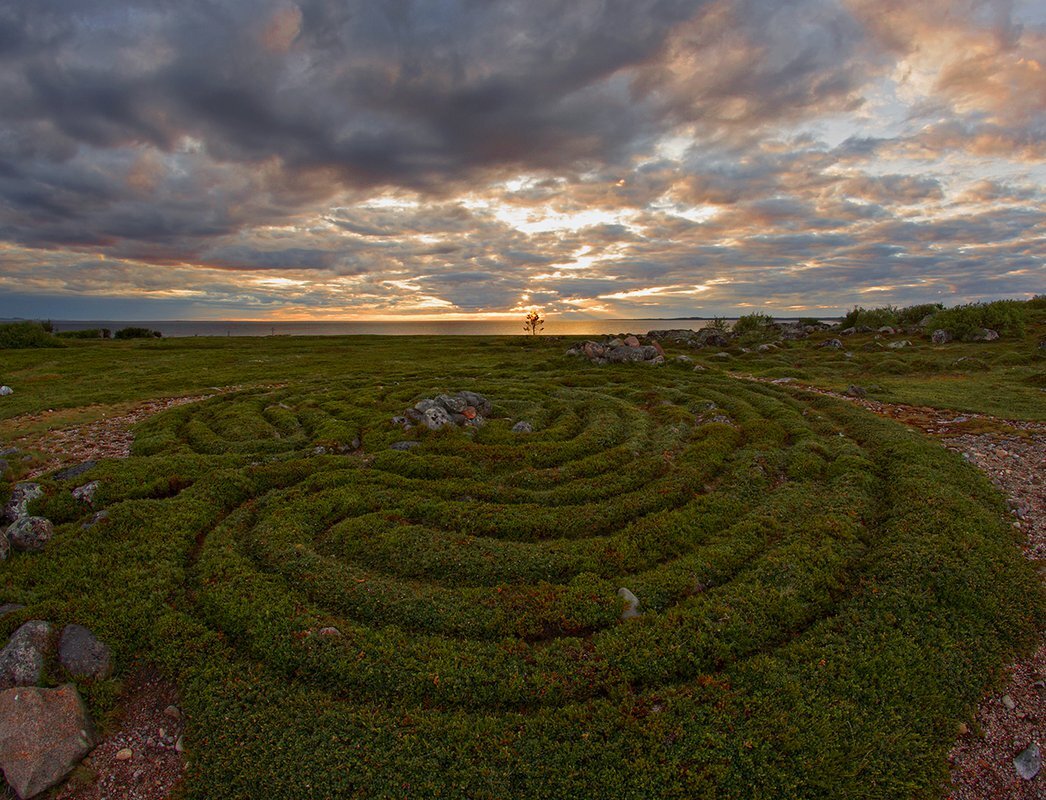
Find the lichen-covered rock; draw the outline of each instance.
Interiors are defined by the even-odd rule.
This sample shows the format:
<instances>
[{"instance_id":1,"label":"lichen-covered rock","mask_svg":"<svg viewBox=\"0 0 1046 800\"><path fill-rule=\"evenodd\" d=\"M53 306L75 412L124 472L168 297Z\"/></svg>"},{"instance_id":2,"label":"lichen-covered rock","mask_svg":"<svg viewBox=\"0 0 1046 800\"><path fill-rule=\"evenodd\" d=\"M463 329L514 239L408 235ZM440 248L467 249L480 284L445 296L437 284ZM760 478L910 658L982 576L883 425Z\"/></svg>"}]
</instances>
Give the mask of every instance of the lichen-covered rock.
<instances>
[{"instance_id":1,"label":"lichen-covered rock","mask_svg":"<svg viewBox=\"0 0 1046 800\"><path fill-rule=\"evenodd\" d=\"M40 551L52 537L54 532L53 524L48 519L41 517L22 517L8 527L6 534L7 538L14 549L24 551Z\"/></svg>"},{"instance_id":2,"label":"lichen-covered rock","mask_svg":"<svg viewBox=\"0 0 1046 800\"><path fill-rule=\"evenodd\" d=\"M629 619L640 616L639 605L640 607L640 601L628 588L622 587L617 590L617 595L625 601L625 607L621 613L621 620Z\"/></svg>"},{"instance_id":3,"label":"lichen-covered rock","mask_svg":"<svg viewBox=\"0 0 1046 800\"><path fill-rule=\"evenodd\" d=\"M59 662L73 677L100 680L111 675L111 658L109 648L101 642L85 627L72 623L63 629L59 643Z\"/></svg>"},{"instance_id":4,"label":"lichen-covered rock","mask_svg":"<svg viewBox=\"0 0 1046 800\"><path fill-rule=\"evenodd\" d=\"M528 421L519 421L511 429L513 433L533 433L533 426Z\"/></svg>"},{"instance_id":5,"label":"lichen-covered rock","mask_svg":"<svg viewBox=\"0 0 1046 800\"><path fill-rule=\"evenodd\" d=\"M19 482L14 485L10 498L4 507L2 517L0 521L13 522L28 515L28 504L43 495L43 489L39 484L28 482Z\"/></svg>"},{"instance_id":6,"label":"lichen-covered rock","mask_svg":"<svg viewBox=\"0 0 1046 800\"><path fill-rule=\"evenodd\" d=\"M28 687L9 689L0 693L0 768L12 788L22 800L34 797L61 782L90 751L95 742L92 724L75 686L68 684L55 689Z\"/></svg>"},{"instance_id":7,"label":"lichen-covered rock","mask_svg":"<svg viewBox=\"0 0 1046 800\"><path fill-rule=\"evenodd\" d=\"M30 620L18 628L12 635L6 646L0 652L0 689L35 685L41 680L44 663L50 647L52 627L48 622L40 620Z\"/></svg>"},{"instance_id":8,"label":"lichen-covered rock","mask_svg":"<svg viewBox=\"0 0 1046 800\"><path fill-rule=\"evenodd\" d=\"M95 480L76 488L72 490L72 496L77 501L89 504L93 504L95 496L100 485L99 481Z\"/></svg>"},{"instance_id":9,"label":"lichen-covered rock","mask_svg":"<svg viewBox=\"0 0 1046 800\"><path fill-rule=\"evenodd\" d=\"M440 406L433 406L423 411L422 423L431 430L437 430L453 423L447 411Z\"/></svg>"}]
</instances>

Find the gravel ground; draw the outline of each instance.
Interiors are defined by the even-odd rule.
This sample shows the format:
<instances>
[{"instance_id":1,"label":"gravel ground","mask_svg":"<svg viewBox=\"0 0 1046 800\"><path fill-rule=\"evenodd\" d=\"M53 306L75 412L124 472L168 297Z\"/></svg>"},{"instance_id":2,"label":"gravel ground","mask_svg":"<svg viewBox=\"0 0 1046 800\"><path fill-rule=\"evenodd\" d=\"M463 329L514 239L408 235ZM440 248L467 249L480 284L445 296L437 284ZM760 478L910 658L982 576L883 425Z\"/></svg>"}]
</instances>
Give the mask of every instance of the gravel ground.
<instances>
[{"instance_id":1,"label":"gravel ground","mask_svg":"<svg viewBox=\"0 0 1046 800\"><path fill-rule=\"evenodd\" d=\"M55 793L54 800L162 800L169 797L182 778L184 771L181 740L183 721L173 686L154 676L139 674L129 682L123 700L118 725L90 754L78 779L71 780Z\"/></svg>"}]
</instances>

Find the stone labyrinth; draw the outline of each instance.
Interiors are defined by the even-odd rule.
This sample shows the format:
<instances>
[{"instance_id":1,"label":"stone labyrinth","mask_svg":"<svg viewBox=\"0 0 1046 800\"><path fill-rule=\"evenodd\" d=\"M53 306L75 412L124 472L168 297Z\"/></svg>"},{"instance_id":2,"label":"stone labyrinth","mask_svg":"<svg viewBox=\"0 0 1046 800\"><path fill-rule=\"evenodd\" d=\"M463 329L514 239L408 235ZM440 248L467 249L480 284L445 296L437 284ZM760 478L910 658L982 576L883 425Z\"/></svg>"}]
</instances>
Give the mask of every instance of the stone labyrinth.
<instances>
[{"instance_id":1,"label":"stone labyrinth","mask_svg":"<svg viewBox=\"0 0 1046 800\"><path fill-rule=\"evenodd\" d=\"M108 538L71 520L65 538L84 537L90 547L140 550L162 602L141 600L124 647L153 647L159 660L175 661L186 698L195 792L225 787L226 796L507 796L816 796L831 785L842 796L932 796L945 767L943 754L1012 632L1025 630L1011 589L1035 581L1026 575L993 494L973 470L913 433L839 402L764 385L670 368L628 367L532 380L490 379L474 383L305 384L227 395L165 412L139 426L132 459L103 464L99 504L110 509ZM404 429L390 420L423 398L466 389L482 392L493 406L482 426ZM70 589L39 580L34 590L53 599ZM124 580L116 570L98 580L112 586ZM524 420L533 432L511 430Z\"/></svg>"}]
</instances>

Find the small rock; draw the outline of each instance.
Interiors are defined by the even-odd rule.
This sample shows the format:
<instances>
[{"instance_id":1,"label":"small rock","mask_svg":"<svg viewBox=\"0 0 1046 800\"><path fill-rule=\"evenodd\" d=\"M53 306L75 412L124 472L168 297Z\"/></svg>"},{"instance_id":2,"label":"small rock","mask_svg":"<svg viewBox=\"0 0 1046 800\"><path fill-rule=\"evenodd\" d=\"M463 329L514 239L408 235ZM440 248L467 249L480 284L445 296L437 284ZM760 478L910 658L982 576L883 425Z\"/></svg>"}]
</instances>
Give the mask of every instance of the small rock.
<instances>
[{"instance_id":1,"label":"small rock","mask_svg":"<svg viewBox=\"0 0 1046 800\"><path fill-rule=\"evenodd\" d=\"M184 739L182 735L179 735L174 745L175 751L179 753L183 753L185 748L184 745Z\"/></svg>"},{"instance_id":2,"label":"small rock","mask_svg":"<svg viewBox=\"0 0 1046 800\"><path fill-rule=\"evenodd\" d=\"M693 367L693 372L702 372L707 371L707 368L702 365L698 364Z\"/></svg>"},{"instance_id":3,"label":"small rock","mask_svg":"<svg viewBox=\"0 0 1046 800\"><path fill-rule=\"evenodd\" d=\"M514 433L533 433L533 426L528 421L519 421L512 427L511 431Z\"/></svg>"},{"instance_id":4,"label":"small rock","mask_svg":"<svg viewBox=\"0 0 1046 800\"><path fill-rule=\"evenodd\" d=\"M838 349L843 349L843 344L840 339L835 338L831 338L820 344L819 346L823 348L825 347L829 348Z\"/></svg>"},{"instance_id":5,"label":"small rock","mask_svg":"<svg viewBox=\"0 0 1046 800\"><path fill-rule=\"evenodd\" d=\"M1008 710L1012 710L1016 708L1016 704L1012 697L1008 694L1002 696L1000 700L1001 704Z\"/></svg>"},{"instance_id":6,"label":"small rock","mask_svg":"<svg viewBox=\"0 0 1046 800\"><path fill-rule=\"evenodd\" d=\"M89 504L93 504L95 496L100 485L99 481L95 480L72 490L72 495L75 500Z\"/></svg>"},{"instance_id":7,"label":"small rock","mask_svg":"<svg viewBox=\"0 0 1046 800\"><path fill-rule=\"evenodd\" d=\"M405 416L395 416L391 418L391 424L395 426L403 428L405 430L410 430L413 426L410 420Z\"/></svg>"},{"instance_id":8,"label":"small rock","mask_svg":"<svg viewBox=\"0 0 1046 800\"><path fill-rule=\"evenodd\" d=\"M177 706L173 705L168 705L164 710L164 715L171 719L176 720L180 720L182 716L182 712Z\"/></svg>"},{"instance_id":9,"label":"small rock","mask_svg":"<svg viewBox=\"0 0 1046 800\"><path fill-rule=\"evenodd\" d=\"M628 589L623 587L618 589L617 595L625 601L626 605L621 614L621 620L634 618L640 616L639 606L641 601Z\"/></svg>"},{"instance_id":10,"label":"small rock","mask_svg":"<svg viewBox=\"0 0 1046 800\"><path fill-rule=\"evenodd\" d=\"M8 643L0 653L0 688L7 689L12 687L31 686L40 682L46 655L49 650L52 627L48 622L40 620L30 620L19 627L12 635Z\"/></svg>"},{"instance_id":11,"label":"small rock","mask_svg":"<svg viewBox=\"0 0 1046 800\"><path fill-rule=\"evenodd\" d=\"M883 326L878 329L878 334L889 335L894 335L896 331L893 327L889 326Z\"/></svg>"},{"instance_id":12,"label":"small rock","mask_svg":"<svg viewBox=\"0 0 1046 800\"><path fill-rule=\"evenodd\" d=\"M854 327L849 327L840 331L840 335L847 336L853 335L857 333L857 329Z\"/></svg>"},{"instance_id":13,"label":"small rock","mask_svg":"<svg viewBox=\"0 0 1046 800\"><path fill-rule=\"evenodd\" d=\"M730 359L731 355L725 351L721 351L714 354L714 358L725 359Z\"/></svg>"},{"instance_id":14,"label":"small rock","mask_svg":"<svg viewBox=\"0 0 1046 800\"><path fill-rule=\"evenodd\" d=\"M969 726L965 723L959 723L957 730L959 736L966 736L969 732Z\"/></svg>"},{"instance_id":15,"label":"small rock","mask_svg":"<svg viewBox=\"0 0 1046 800\"><path fill-rule=\"evenodd\" d=\"M75 686L68 684L55 689L28 687L10 689L0 693L0 766L9 784L22 799L34 797L60 782L90 751L95 742L92 724Z\"/></svg>"},{"instance_id":16,"label":"small rock","mask_svg":"<svg viewBox=\"0 0 1046 800\"><path fill-rule=\"evenodd\" d=\"M24 608L24 605L13 603L7 603L0 605L0 618Z\"/></svg>"},{"instance_id":17,"label":"small rock","mask_svg":"<svg viewBox=\"0 0 1046 800\"><path fill-rule=\"evenodd\" d=\"M402 441L398 442L395 442L390 445L390 449L398 451L405 452L412 450L420 446L420 442L416 441Z\"/></svg>"},{"instance_id":18,"label":"small rock","mask_svg":"<svg viewBox=\"0 0 1046 800\"><path fill-rule=\"evenodd\" d=\"M332 637L342 637L341 631L335 627L330 626L322 628L317 633L321 636Z\"/></svg>"},{"instance_id":19,"label":"small rock","mask_svg":"<svg viewBox=\"0 0 1046 800\"><path fill-rule=\"evenodd\" d=\"M972 337L972 341L983 342L990 342L998 340L1000 338L998 332L986 328L981 330Z\"/></svg>"},{"instance_id":20,"label":"small rock","mask_svg":"<svg viewBox=\"0 0 1046 800\"><path fill-rule=\"evenodd\" d=\"M693 359L688 356L684 355L680 355L673 358L674 362L679 364L686 365L693 365Z\"/></svg>"},{"instance_id":21,"label":"small rock","mask_svg":"<svg viewBox=\"0 0 1046 800\"><path fill-rule=\"evenodd\" d=\"M87 521L83 523L82 528L87 529L93 527L101 522L108 520L109 516L109 512L107 510L103 510L96 513Z\"/></svg>"},{"instance_id":22,"label":"small rock","mask_svg":"<svg viewBox=\"0 0 1046 800\"><path fill-rule=\"evenodd\" d=\"M847 389L845 393L848 396L860 399L866 397L867 393L866 389L858 385L851 384Z\"/></svg>"},{"instance_id":23,"label":"small rock","mask_svg":"<svg viewBox=\"0 0 1046 800\"><path fill-rule=\"evenodd\" d=\"M133 750L129 748L121 748L115 755L116 760L121 761L126 761L130 760L133 756Z\"/></svg>"},{"instance_id":24,"label":"small rock","mask_svg":"<svg viewBox=\"0 0 1046 800\"><path fill-rule=\"evenodd\" d=\"M111 675L111 661L109 648L101 642L86 628L80 625L70 624L63 629L59 644L59 659L62 666L74 677L101 680Z\"/></svg>"},{"instance_id":25,"label":"small rock","mask_svg":"<svg viewBox=\"0 0 1046 800\"><path fill-rule=\"evenodd\" d=\"M1030 781L1036 777L1041 770L1042 762L1041 753L1037 744L1032 743L1013 759L1013 763L1017 773L1022 779Z\"/></svg>"},{"instance_id":26,"label":"small rock","mask_svg":"<svg viewBox=\"0 0 1046 800\"><path fill-rule=\"evenodd\" d=\"M796 379L792 377L782 377L770 381L774 384L783 385L795 382Z\"/></svg>"},{"instance_id":27,"label":"small rock","mask_svg":"<svg viewBox=\"0 0 1046 800\"><path fill-rule=\"evenodd\" d=\"M14 549L24 551L40 551L52 537L54 532L53 524L48 519L41 517L22 517L7 528L7 538Z\"/></svg>"},{"instance_id":28,"label":"small rock","mask_svg":"<svg viewBox=\"0 0 1046 800\"><path fill-rule=\"evenodd\" d=\"M931 334L931 339L934 344L946 344L952 340L952 336L949 331L942 329L937 329Z\"/></svg>"},{"instance_id":29,"label":"small rock","mask_svg":"<svg viewBox=\"0 0 1046 800\"><path fill-rule=\"evenodd\" d=\"M444 394L437 396L436 400L447 412L461 414L468 405L465 399L459 395L453 396Z\"/></svg>"},{"instance_id":30,"label":"small rock","mask_svg":"<svg viewBox=\"0 0 1046 800\"><path fill-rule=\"evenodd\" d=\"M0 388L0 396L8 396L13 394L14 392L12 388L6 385L2 385Z\"/></svg>"}]
</instances>

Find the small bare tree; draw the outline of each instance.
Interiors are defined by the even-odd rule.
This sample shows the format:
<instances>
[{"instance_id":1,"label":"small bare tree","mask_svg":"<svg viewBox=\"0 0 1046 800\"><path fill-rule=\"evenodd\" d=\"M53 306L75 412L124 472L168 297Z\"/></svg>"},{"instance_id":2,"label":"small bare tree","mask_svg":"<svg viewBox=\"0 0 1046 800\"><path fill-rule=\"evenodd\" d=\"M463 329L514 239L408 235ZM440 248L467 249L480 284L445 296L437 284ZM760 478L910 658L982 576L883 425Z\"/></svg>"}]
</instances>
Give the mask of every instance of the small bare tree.
<instances>
[{"instance_id":1,"label":"small bare tree","mask_svg":"<svg viewBox=\"0 0 1046 800\"><path fill-rule=\"evenodd\" d=\"M543 330L544 320L540 315L538 311L534 310L528 313L525 319L524 327L524 331L532 335L536 335Z\"/></svg>"}]
</instances>

